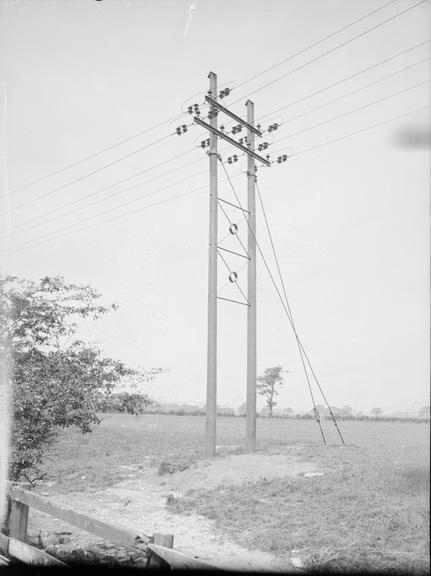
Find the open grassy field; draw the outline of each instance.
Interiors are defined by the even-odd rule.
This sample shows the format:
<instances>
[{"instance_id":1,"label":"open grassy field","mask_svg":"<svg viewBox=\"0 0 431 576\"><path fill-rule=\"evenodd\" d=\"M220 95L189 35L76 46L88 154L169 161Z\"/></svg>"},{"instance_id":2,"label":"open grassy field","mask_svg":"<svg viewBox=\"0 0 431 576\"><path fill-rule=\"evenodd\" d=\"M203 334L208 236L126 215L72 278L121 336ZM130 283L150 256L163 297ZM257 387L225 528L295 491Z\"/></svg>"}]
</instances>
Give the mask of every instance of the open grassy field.
<instances>
[{"instance_id":1,"label":"open grassy field","mask_svg":"<svg viewBox=\"0 0 431 576\"><path fill-rule=\"evenodd\" d=\"M190 491L169 501L170 508L179 514L197 513L214 521L217 528L247 548L268 551L280 557L289 556L295 548L306 567L314 569L371 570L406 570L418 573L429 571L428 535L429 530L429 424L386 422L342 422L341 427L347 446L341 446L331 422L324 422L329 446L322 446L316 422L303 420L258 419L258 450L263 454L286 454L314 464L324 475L307 478L303 476L272 479L263 477L256 483L228 485ZM92 490L110 486L139 473L139 469L157 465L164 460L192 463L203 458L204 421L202 417L151 415L140 416L108 415L92 434L84 435L72 430L63 431L59 441L51 450L45 462L49 480L56 483L42 487L53 495ZM241 453L245 422L243 418L219 418L218 431L219 452L222 456L227 451Z\"/></svg>"}]
</instances>

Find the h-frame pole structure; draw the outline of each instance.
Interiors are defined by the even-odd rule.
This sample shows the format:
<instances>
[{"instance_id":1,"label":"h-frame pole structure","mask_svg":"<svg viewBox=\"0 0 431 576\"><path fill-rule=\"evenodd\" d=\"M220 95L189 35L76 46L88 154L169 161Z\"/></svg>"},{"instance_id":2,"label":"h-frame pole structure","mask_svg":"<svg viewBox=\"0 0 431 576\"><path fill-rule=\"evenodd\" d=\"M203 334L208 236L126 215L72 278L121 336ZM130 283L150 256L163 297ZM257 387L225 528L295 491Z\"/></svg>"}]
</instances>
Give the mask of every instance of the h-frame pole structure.
<instances>
[{"instance_id":1,"label":"h-frame pole structure","mask_svg":"<svg viewBox=\"0 0 431 576\"><path fill-rule=\"evenodd\" d=\"M218 204L220 200L218 194L217 161L221 159L217 151L217 141L220 137L247 155L247 209L245 210L240 206L235 206L245 213L248 228L247 317L247 397L246 428L246 451L251 452L256 449L256 360L257 343L256 322L256 222L255 205L256 159L269 167L269 160L258 155L254 149L255 135L261 137L262 133L254 125L254 103L247 100L247 122L217 102L217 76L211 71L209 75L210 85L209 93L206 99L210 108L209 116L210 120L208 124L195 115L194 122L210 131L209 148L210 186L209 219L209 265L208 288L208 317L206 430L205 453L208 457L214 456L216 452L217 381L217 299L218 225ZM245 146L218 129L217 118L219 111L225 114L247 129L247 145Z\"/></svg>"}]
</instances>

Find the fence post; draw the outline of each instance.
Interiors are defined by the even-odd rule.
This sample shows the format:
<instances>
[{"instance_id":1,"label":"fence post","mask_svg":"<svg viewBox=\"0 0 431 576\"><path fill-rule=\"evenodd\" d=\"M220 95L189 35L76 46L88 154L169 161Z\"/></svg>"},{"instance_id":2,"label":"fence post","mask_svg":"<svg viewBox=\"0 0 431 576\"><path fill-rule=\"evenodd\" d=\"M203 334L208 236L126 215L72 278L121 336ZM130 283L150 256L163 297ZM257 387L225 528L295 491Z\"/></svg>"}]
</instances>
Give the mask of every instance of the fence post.
<instances>
[{"instance_id":1,"label":"fence post","mask_svg":"<svg viewBox=\"0 0 431 576\"><path fill-rule=\"evenodd\" d=\"M10 524L10 537L26 542L27 538L27 529L29 508L28 505L13 500L12 503L11 515Z\"/></svg>"},{"instance_id":2,"label":"fence post","mask_svg":"<svg viewBox=\"0 0 431 576\"><path fill-rule=\"evenodd\" d=\"M26 542L27 538L27 526L28 522L29 506L14 500L13 488L12 487L10 520L9 527L9 536L17 539ZM31 486L25 482L13 482L13 486L18 486L25 489Z\"/></svg>"},{"instance_id":3,"label":"fence post","mask_svg":"<svg viewBox=\"0 0 431 576\"><path fill-rule=\"evenodd\" d=\"M166 534L154 533L152 539L153 543L163 546L167 548L173 548L174 536L170 534ZM154 568L170 568L170 565L164 560L160 558L153 553L148 557L147 568L153 569Z\"/></svg>"}]
</instances>

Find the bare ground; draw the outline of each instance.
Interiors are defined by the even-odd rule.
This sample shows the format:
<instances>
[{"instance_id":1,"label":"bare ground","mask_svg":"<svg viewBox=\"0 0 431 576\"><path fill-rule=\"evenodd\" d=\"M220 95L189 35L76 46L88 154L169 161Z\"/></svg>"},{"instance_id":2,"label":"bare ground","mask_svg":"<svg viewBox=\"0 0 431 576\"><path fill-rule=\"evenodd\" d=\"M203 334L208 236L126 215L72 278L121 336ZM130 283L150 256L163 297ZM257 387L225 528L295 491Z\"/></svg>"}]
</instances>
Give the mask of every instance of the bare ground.
<instances>
[{"instance_id":1,"label":"bare ground","mask_svg":"<svg viewBox=\"0 0 431 576\"><path fill-rule=\"evenodd\" d=\"M193 513L185 515L173 513L166 504L170 498L182 496L190 490L208 489L262 480L299 476L316 470L315 465L301 460L293 455L273 455L256 453L252 454L230 454L210 460L201 460L185 470L159 475L159 469L145 464L119 467L128 470L129 478L112 487L94 491L57 495L52 498L56 503L112 523L131 527L147 535L157 532L174 534L174 547L182 552L198 557L215 565L231 569L267 571L287 571L296 569L291 563L283 562L271 554L256 550L248 550L240 546L216 529L213 521ZM101 541L70 526L36 511L32 511L30 516L29 533L34 539L42 532L42 540L47 543L55 541L54 533L65 532L63 537L68 546L85 548Z\"/></svg>"}]
</instances>

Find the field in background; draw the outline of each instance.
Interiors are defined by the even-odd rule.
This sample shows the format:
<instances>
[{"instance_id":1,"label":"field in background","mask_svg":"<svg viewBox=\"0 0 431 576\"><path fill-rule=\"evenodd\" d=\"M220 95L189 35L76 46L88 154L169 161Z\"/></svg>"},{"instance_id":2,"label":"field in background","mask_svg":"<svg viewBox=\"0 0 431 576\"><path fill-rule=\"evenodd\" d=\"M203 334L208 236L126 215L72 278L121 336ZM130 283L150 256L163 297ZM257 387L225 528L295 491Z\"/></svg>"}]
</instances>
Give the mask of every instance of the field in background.
<instances>
[{"instance_id":1,"label":"field in background","mask_svg":"<svg viewBox=\"0 0 431 576\"><path fill-rule=\"evenodd\" d=\"M329 446L323 447L316 422L262 418L258 420L258 450L270 454L294 454L307 462L314 462L325 475L311 478L286 478L233 487L223 486L214 490L194 491L179 499L170 499L171 510L184 514L192 511L214 520L218 528L248 548L257 548L283 557L296 549L307 566L340 569L398 569L426 572L429 568L428 542L429 526L429 424L386 422L341 422L341 428L348 446L342 447L331 422L324 422ZM50 494L93 490L112 485L135 474L132 467L158 466L163 460L188 464L203 457L204 417L148 415L141 416L106 415L101 425L91 434L83 435L76 431L65 430L47 458L48 483L39 489ZM241 452L245 425L244 418L218 418L219 453Z\"/></svg>"}]
</instances>

